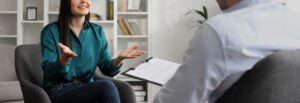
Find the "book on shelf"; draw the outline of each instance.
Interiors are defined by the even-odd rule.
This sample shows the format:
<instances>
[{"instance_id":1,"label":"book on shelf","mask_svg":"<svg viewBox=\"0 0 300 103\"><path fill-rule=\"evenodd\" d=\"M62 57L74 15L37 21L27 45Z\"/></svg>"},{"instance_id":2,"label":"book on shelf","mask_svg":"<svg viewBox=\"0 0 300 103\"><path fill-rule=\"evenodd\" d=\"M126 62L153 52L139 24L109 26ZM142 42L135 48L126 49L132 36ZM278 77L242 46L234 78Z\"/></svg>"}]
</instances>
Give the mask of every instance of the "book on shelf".
<instances>
[{"instance_id":1,"label":"book on shelf","mask_svg":"<svg viewBox=\"0 0 300 103\"><path fill-rule=\"evenodd\" d=\"M134 91L136 97L137 96L146 96L146 91Z\"/></svg>"},{"instance_id":2,"label":"book on shelf","mask_svg":"<svg viewBox=\"0 0 300 103\"><path fill-rule=\"evenodd\" d=\"M114 18L114 2L115 1L111 0L106 1L108 2L107 7L107 20L113 20Z\"/></svg>"},{"instance_id":3,"label":"book on shelf","mask_svg":"<svg viewBox=\"0 0 300 103\"><path fill-rule=\"evenodd\" d=\"M123 19L118 19L117 21L121 30L124 36L125 35L129 35L129 33L126 28L122 20Z\"/></svg>"},{"instance_id":4,"label":"book on shelf","mask_svg":"<svg viewBox=\"0 0 300 103\"><path fill-rule=\"evenodd\" d=\"M143 86L139 85L133 85L131 86L134 91L139 91L143 90Z\"/></svg>"},{"instance_id":5,"label":"book on shelf","mask_svg":"<svg viewBox=\"0 0 300 103\"><path fill-rule=\"evenodd\" d=\"M137 102L145 102L145 97L135 97Z\"/></svg>"},{"instance_id":6,"label":"book on shelf","mask_svg":"<svg viewBox=\"0 0 300 103\"><path fill-rule=\"evenodd\" d=\"M127 18L122 18L122 21L126 28L129 33L129 35L135 35L135 33L129 23Z\"/></svg>"},{"instance_id":7,"label":"book on shelf","mask_svg":"<svg viewBox=\"0 0 300 103\"><path fill-rule=\"evenodd\" d=\"M119 20L118 18L118 23L120 27L121 31L122 29L122 34L125 35L141 35L142 33L138 25L136 25L138 24L134 22L130 22L127 18L120 18Z\"/></svg>"}]
</instances>

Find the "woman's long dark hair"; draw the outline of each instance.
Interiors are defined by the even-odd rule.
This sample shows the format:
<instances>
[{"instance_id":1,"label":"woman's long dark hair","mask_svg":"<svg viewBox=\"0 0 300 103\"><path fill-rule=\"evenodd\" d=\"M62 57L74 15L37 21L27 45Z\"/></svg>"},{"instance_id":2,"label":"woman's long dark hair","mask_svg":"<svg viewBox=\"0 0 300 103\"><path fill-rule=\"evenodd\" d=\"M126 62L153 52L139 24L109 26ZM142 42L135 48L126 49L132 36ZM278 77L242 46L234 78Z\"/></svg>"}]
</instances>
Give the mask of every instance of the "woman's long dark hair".
<instances>
[{"instance_id":1,"label":"woman's long dark hair","mask_svg":"<svg viewBox=\"0 0 300 103\"><path fill-rule=\"evenodd\" d=\"M70 25L72 15L71 8L71 1L73 0L61 0L60 6L59 17L57 23L59 32L59 36L60 42L61 43L67 46L71 49L72 47L71 41L70 30L69 30L70 28L69 23ZM90 14L89 12L85 17L85 19L89 20Z\"/></svg>"}]
</instances>

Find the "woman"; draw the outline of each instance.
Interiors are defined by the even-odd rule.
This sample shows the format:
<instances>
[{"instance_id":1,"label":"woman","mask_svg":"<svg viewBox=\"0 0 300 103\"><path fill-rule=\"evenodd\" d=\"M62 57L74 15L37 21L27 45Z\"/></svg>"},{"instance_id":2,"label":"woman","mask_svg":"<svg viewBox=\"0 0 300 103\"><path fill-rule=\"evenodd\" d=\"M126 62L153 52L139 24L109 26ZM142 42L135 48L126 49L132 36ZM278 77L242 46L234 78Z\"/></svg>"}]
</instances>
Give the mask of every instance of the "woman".
<instances>
[{"instance_id":1,"label":"woman","mask_svg":"<svg viewBox=\"0 0 300 103\"><path fill-rule=\"evenodd\" d=\"M123 59L131 59L144 54L144 52L138 49L138 45L122 51L116 59L111 59L107 41L102 27L98 25L89 22L89 11L91 4L91 0L61 0L60 12L58 21L54 23L49 24L42 30L41 35L42 57L42 67L44 71L44 81L43 85L53 103L93 103L97 102L104 103L120 103L118 92L115 86L112 82L107 80L95 81L93 77L97 65L103 74L110 76L116 75L120 70Z\"/></svg>"}]
</instances>

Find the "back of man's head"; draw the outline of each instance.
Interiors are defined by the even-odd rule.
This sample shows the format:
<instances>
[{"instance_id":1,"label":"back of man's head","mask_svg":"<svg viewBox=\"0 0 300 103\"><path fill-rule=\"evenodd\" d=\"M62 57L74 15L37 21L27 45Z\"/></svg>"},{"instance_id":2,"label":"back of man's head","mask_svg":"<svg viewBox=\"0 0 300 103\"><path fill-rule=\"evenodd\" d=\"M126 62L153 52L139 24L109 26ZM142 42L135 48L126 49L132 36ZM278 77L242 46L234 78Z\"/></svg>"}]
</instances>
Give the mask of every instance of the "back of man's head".
<instances>
[{"instance_id":1,"label":"back of man's head","mask_svg":"<svg viewBox=\"0 0 300 103\"><path fill-rule=\"evenodd\" d=\"M221 10L225 10L241 2L245 3L242 5L251 5L253 4L264 3L278 1L285 1L283 0L217 0L218 3L221 9Z\"/></svg>"}]
</instances>

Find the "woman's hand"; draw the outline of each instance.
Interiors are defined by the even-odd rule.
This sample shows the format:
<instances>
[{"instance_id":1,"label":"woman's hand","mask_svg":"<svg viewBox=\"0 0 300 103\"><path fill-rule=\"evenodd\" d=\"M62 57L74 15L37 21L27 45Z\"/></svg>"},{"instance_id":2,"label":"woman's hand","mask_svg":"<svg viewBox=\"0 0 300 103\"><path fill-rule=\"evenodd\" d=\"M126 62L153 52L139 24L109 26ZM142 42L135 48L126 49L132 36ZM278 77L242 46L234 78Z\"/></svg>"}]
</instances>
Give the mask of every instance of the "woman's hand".
<instances>
[{"instance_id":1,"label":"woman's hand","mask_svg":"<svg viewBox=\"0 0 300 103\"><path fill-rule=\"evenodd\" d=\"M71 50L70 48L66 46L61 43L60 43L57 45L61 48L62 52L62 56L60 58L60 62L64 65L65 65L72 59L70 58L77 57L77 54L72 51Z\"/></svg>"},{"instance_id":2,"label":"woman's hand","mask_svg":"<svg viewBox=\"0 0 300 103\"><path fill-rule=\"evenodd\" d=\"M142 55L146 53L145 52L141 50L139 50L137 49L141 46L138 45L136 45L130 48L126 49L120 53L118 57L114 60L114 64L113 62L114 67L117 67L121 65L123 60L126 59L132 59Z\"/></svg>"},{"instance_id":3,"label":"woman's hand","mask_svg":"<svg viewBox=\"0 0 300 103\"><path fill-rule=\"evenodd\" d=\"M139 50L137 49L141 46L138 45L136 45L132 47L125 50L120 53L118 58L123 59L123 60L126 59L132 59L142 55L146 53L145 52L141 50Z\"/></svg>"}]
</instances>

